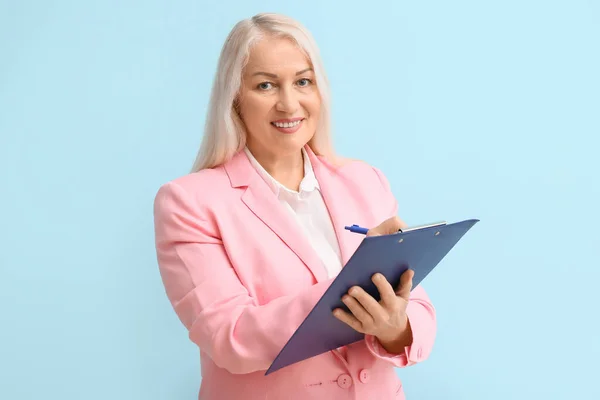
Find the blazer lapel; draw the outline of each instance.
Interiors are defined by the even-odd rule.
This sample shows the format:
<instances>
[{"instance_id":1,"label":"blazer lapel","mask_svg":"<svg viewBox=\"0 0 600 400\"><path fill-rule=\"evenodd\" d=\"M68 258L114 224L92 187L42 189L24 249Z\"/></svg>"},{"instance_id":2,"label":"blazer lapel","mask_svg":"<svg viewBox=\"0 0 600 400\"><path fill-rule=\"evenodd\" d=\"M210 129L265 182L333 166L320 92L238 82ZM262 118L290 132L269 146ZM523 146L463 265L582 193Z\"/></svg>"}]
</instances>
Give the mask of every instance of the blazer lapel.
<instances>
[{"instance_id":1,"label":"blazer lapel","mask_svg":"<svg viewBox=\"0 0 600 400\"><path fill-rule=\"evenodd\" d=\"M254 169L244 152L240 151L225 166L233 187L247 187L241 197L242 202L264 223L299 257L311 271L316 281L320 282L327 279L327 275L320 259L305 236L299 231L300 227L289 213L281 204L267 184Z\"/></svg>"},{"instance_id":2,"label":"blazer lapel","mask_svg":"<svg viewBox=\"0 0 600 400\"><path fill-rule=\"evenodd\" d=\"M344 183L340 173L339 167L333 166L317 157L310 148L306 146L315 174L320 186L322 195L330 215L340 248L343 266L346 264L364 238L363 236L346 230L345 226L353 224L358 215L353 202L348 200L352 198L350 190Z\"/></svg>"}]
</instances>

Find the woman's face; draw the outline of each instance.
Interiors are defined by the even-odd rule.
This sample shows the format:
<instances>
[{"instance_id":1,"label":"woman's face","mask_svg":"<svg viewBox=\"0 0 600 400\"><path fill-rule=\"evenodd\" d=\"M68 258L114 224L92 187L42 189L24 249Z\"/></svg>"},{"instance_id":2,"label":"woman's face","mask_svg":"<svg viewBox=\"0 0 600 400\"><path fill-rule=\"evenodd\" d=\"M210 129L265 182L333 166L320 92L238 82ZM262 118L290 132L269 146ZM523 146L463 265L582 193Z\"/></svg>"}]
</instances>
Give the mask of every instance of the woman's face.
<instances>
[{"instance_id":1,"label":"woman's face","mask_svg":"<svg viewBox=\"0 0 600 400\"><path fill-rule=\"evenodd\" d=\"M320 112L321 101L309 60L291 40L281 38L265 37L255 44L250 51L248 62L243 73L239 101L239 111L247 131L247 145L252 152L267 157L285 156L298 152L315 134Z\"/></svg>"}]
</instances>

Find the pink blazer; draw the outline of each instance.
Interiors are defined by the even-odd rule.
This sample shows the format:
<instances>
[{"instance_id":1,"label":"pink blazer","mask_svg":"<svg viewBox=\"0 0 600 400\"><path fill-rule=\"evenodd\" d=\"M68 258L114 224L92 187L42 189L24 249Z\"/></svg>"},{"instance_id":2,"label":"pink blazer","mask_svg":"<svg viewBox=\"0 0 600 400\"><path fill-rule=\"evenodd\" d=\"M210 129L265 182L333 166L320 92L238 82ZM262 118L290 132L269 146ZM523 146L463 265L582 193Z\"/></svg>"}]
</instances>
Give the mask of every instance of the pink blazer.
<instances>
[{"instance_id":1,"label":"pink blazer","mask_svg":"<svg viewBox=\"0 0 600 400\"><path fill-rule=\"evenodd\" d=\"M413 343L400 355L387 354L373 337L367 336L364 340L348 346L346 358L337 350L320 355L264 376L272 361L330 284L320 260L291 218L264 181L253 168L243 151L222 166L186 175L167 183L160 188L155 199L155 233L158 262L166 293L177 315L189 332L189 337L200 349L202 379L198 398L205 400L249 400L366 399L371 400L404 399L403 387L393 367L405 367L425 360L432 350L436 331L435 310L422 287L414 287L407 310L413 332ZM335 167L306 147L336 230L344 265L364 237L345 230L344 226L353 223L372 228L397 213L397 202L384 175L377 169L359 161L351 161L340 167Z\"/></svg>"}]
</instances>

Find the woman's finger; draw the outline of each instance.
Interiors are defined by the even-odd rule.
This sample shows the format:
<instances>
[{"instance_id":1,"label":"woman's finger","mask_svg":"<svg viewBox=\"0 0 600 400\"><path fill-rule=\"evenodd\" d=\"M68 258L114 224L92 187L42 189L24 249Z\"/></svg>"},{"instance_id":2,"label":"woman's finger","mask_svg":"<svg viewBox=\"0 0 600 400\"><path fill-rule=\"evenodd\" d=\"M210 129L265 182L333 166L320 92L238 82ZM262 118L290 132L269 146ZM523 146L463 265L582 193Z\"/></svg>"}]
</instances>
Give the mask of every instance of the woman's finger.
<instances>
[{"instance_id":1,"label":"woman's finger","mask_svg":"<svg viewBox=\"0 0 600 400\"><path fill-rule=\"evenodd\" d=\"M380 294L381 299L384 304L384 307L388 309L392 309L397 301L397 295L392 286L382 274L378 273L373 276L372 280L376 286Z\"/></svg>"},{"instance_id":2,"label":"woman's finger","mask_svg":"<svg viewBox=\"0 0 600 400\"><path fill-rule=\"evenodd\" d=\"M407 228L407 224L398 217L396 216L388 219L384 221L379 225L373 228L368 231L366 236L376 236L392 234L397 232L401 229Z\"/></svg>"},{"instance_id":3,"label":"woman's finger","mask_svg":"<svg viewBox=\"0 0 600 400\"><path fill-rule=\"evenodd\" d=\"M361 304L357 299L350 295L346 295L341 299L346 305L354 317L360 322L363 327L372 325L373 318L370 314Z\"/></svg>"},{"instance_id":4,"label":"woman's finger","mask_svg":"<svg viewBox=\"0 0 600 400\"><path fill-rule=\"evenodd\" d=\"M355 330L359 332L364 333L362 330L362 325L360 321L355 317L349 313L340 309L336 309L333 313L336 318L345 323L351 327Z\"/></svg>"},{"instance_id":5,"label":"woman's finger","mask_svg":"<svg viewBox=\"0 0 600 400\"><path fill-rule=\"evenodd\" d=\"M395 294L407 301L409 300L411 289L412 291L412 279L414 275L414 271L408 269L402 274L399 287Z\"/></svg>"},{"instance_id":6,"label":"woman's finger","mask_svg":"<svg viewBox=\"0 0 600 400\"><path fill-rule=\"evenodd\" d=\"M364 322L366 323L378 321L386 319L387 314L386 310L382 307L380 303L360 287L354 287L349 291L350 295L354 297L366 311L372 320Z\"/></svg>"}]
</instances>

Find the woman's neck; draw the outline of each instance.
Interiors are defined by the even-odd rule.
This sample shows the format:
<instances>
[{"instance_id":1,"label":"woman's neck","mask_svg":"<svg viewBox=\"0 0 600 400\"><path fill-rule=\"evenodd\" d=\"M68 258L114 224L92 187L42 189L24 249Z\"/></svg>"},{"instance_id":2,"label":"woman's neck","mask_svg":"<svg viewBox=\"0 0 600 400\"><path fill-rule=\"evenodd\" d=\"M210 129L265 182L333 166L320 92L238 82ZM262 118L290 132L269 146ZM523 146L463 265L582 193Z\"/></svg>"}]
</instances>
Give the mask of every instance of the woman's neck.
<instances>
[{"instance_id":1,"label":"woman's neck","mask_svg":"<svg viewBox=\"0 0 600 400\"><path fill-rule=\"evenodd\" d=\"M291 190L298 191L301 182L304 176L304 162L301 150L290 154L274 154L270 152L257 150L252 147L248 146L248 148L254 157L263 168L277 181L284 186Z\"/></svg>"}]
</instances>

